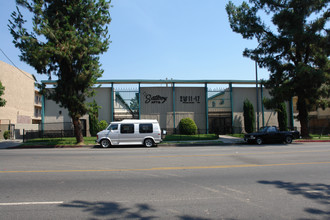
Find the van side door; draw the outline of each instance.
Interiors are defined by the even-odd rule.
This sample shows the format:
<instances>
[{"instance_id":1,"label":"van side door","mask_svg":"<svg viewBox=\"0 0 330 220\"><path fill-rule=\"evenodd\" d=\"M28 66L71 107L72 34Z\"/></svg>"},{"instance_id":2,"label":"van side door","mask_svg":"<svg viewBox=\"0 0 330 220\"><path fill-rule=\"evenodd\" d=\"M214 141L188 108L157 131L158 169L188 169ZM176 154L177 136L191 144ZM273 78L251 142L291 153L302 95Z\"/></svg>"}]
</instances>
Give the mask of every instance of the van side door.
<instances>
[{"instance_id":1,"label":"van side door","mask_svg":"<svg viewBox=\"0 0 330 220\"><path fill-rule=\"evenodd\" d=\"M133 124L121 124L120 127L119 144L123 145L128 144L137 144L136 136L135 131L135 125Z\"/></svg>"},{"instance_id":2,"label":"van side door","mask_svg":"<svg viewBox=\"0 0 330 220\"><path fill-rule=\"evenodd\" d=\"M111 124L109 128L108 127L109 131L108 136L110 139L112 144L114 145L118 145L119 143L119 128L118 130L119 125L117 124Z\"/></svg>"}]
</instances>

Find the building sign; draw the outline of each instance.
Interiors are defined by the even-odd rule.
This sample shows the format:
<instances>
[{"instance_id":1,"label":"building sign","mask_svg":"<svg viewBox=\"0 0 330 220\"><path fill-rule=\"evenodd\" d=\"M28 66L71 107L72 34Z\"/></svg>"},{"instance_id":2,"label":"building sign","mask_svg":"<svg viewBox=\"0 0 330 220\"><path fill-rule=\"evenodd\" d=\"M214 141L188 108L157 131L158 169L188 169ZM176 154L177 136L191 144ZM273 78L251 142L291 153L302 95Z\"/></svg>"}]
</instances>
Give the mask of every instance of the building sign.
<instances>
[{"instance_id":1,"label":"building sign","mask_svg":"<svg viewBox=\"0 0 330 220\"><path fill-rule=\"evenodd\" d=\"M200 96L180 96L180 102L184 104L191 104L200 103Z\"/></svg>"},{"instance_id":2,"label":"building sign","mask_svg":"<svg viewBox=\"0 0 330 220\"><path fill-rule=\"evenodd\" d=\"M151 94L144 93L145 99L145 103L148 104L148 103L155 104L162 104L166 102L168 97L166 97L159 95L152 96Z\"/></svg>"}]
</instances>

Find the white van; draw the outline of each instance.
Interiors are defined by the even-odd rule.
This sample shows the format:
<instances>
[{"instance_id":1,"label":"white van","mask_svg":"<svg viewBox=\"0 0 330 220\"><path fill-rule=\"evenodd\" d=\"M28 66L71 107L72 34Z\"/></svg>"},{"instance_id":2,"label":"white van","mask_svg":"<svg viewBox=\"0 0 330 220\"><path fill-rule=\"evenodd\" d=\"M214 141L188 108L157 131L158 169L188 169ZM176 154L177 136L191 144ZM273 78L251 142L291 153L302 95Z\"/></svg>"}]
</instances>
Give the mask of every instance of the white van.
<instances>
[{"instance_id":1,"label":"white van","mask_svg":"<svg viewBox=\"0 0 330 220\"><path fill-rule=\"evenodd\" d=\"M157 120L122 120L124 121L111 122L109 126L104 130L97 133L97 138L96 142L100 144L103 148L107 148L111 145L143 145L147 147L151 147L156 145L162 141L161 136L161 130L159 124Z\"/></svg>"}]
</instances>

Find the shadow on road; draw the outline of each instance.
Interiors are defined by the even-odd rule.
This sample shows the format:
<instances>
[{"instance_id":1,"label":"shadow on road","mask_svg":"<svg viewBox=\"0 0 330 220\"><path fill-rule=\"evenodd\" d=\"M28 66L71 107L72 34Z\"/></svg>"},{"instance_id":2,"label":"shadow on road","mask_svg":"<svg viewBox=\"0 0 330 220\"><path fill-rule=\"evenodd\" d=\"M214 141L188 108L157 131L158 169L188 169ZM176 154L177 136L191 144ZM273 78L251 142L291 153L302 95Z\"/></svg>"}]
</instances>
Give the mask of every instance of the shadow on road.
<instances>
[{"instance_id":1,"label":"shadow on road","mask_svg":"<svg viewBox=\"0 0 330 220\"><path fill-rule=\"evenodd\" d=\"M159 216L155 216L156 211L151 205L143 203L137 204L131 207L127 207L119 203L115 202L94 202L82 201L76 200L78 201L73 201L69 203L61 204L60 207L71 208L76 208L80 209L84 212L86 212L93 216L92 220L93 219L99 217L114 219L140 219L144 220L157 219L161 218ZM209 220L205 218L191 216L187 215L181 216L175 216L179 219L184 220Z\"/></svg>"},{"instance_id":2,"label":"shadow on road","mask_svg":"<svg viewBox=\"0 0 330 220\"><path fill-rule=\"evenodd\" d=\"M316 203L327 206L329 210L324 210L312 208L305 208L304 211L311 214L318 215L318 217L326 219L330 219L330 185L326 184L316 184L302 183L298 183L279 181L258 181L258 183L262 184L273 185L279 188L287 190L289 194L296 195L301 195L304 197L308 199L314 200Z\"/></svg>"}]
</instances>

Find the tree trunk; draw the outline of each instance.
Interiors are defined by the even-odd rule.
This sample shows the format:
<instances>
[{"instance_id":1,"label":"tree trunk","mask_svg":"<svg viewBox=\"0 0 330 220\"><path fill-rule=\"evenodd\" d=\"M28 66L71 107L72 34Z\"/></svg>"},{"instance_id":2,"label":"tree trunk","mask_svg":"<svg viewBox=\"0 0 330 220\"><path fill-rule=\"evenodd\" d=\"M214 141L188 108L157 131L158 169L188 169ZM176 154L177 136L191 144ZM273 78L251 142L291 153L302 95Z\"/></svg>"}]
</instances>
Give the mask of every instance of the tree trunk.
<instances>
[{"instance_id":1,"label":"tree trunk","mask_svg":"<svg viewBox=\"0 0 330 220\"><path fill-rule=\"evenodd\" d=\"M305 98L298 96L298 98L297 106L299 113L299 118L298 116L301 126L301 136L304 138L309 138L308 118L308 113L307 104Z\"/></svg>"},{"instance_id":2,"label":"tree trunk","mask_svg":"<svg viewBox=\"0 0 330 220\"><path fill-rule=\"evenodd\" d=\"M81 123L78 117L72 117L72 119L74 127L74 133L76 138L77 144L83 144L84 141L82 132L82 128Z\"/></svg>"}]
</instances>

